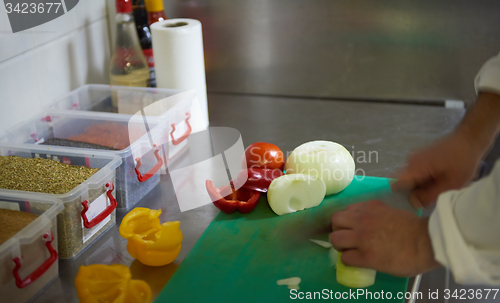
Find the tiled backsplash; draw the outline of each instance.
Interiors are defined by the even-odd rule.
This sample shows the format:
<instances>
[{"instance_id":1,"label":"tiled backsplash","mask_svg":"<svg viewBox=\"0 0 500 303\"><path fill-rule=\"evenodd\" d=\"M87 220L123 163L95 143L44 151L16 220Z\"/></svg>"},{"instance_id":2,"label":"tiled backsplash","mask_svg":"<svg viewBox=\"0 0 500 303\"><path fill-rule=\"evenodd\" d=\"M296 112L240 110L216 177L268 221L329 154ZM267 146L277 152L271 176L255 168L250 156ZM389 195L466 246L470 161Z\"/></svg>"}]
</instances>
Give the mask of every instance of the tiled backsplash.
<instances>
[{"instance_id":1,"label":"tiled backsplash","mask_svg":"<svg viewBox=\"0 0 500 303\"><path fill-rule=\"evenodd\" d=\"M0 5L0 132L14 125L35 115L56 98L84 84L91 83L109 83L108 70L110 54L106 0L80 0L76 7L62 16L42 25L18 33L12 34L4 4Z\"/></svg>"}]
</instances>

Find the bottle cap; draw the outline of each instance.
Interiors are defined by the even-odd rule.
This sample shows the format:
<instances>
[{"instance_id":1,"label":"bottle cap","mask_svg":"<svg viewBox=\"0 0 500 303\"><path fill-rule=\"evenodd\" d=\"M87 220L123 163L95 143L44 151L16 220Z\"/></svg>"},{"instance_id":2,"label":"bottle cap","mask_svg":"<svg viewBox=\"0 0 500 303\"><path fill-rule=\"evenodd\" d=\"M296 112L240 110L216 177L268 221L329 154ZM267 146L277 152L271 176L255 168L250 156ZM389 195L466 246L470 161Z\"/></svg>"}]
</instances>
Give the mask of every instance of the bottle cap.
<instances>
[{"instance_id":1,"label":"bottle cap","mask_svg":"<svg viewBox=\"0 0 500 303\"><path fill-rule=\"evenodd\" d=\"M164 7L163 0L145 0L145 3L147 12L154 12L163 11L164 9Z\"/></svg>"},{"instance_id":2,"label":"bottle cap","mask_svg":"<svg viewBox=\"0 0 500 303\"><path fill-rule=\"evenodd\" d=\"M119 13L131 13L132 11L132 0L116 0L115 4L116 6L116 12Z\"/></svg>"}]
</instances>

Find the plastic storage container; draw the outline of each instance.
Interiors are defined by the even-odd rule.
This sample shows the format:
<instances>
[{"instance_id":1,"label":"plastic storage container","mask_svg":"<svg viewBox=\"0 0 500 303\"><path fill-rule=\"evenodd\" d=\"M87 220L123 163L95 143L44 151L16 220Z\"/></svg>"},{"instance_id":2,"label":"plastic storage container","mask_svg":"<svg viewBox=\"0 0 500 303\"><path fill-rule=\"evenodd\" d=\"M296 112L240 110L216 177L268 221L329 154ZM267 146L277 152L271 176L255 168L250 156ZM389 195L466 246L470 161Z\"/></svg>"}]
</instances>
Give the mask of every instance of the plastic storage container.
<instances>
[{"instance_id":1,"label":"plastic storage container","mask_svg":"<svg viewBox=\"0 0 500 303\"><path fill-rule=\"evenodd\" d=\"M142 117L132 117L89 115L82 115L78 112L60 112L44 114L11 129L0 135L0 143L4 143L10 146L22 146L26 144L37 144L41 147L50 145L40 145L52 138L66 139L85 134L93 134L106 144L116 147L120 150L112 151L67 147L63 147L87 153L91 151L105 152L118 155L122 159L122 163L116 170L116 190L117 208L124 209L130 208L160 182L160 170L166 158L164 148L166 127L155 120L146 123ZM78 162L64 160L69 164L85 165L84 159L78 159ZM93 135L92 140L97 140Z\"/></svg>"},{"instance_id":2,"label":"plastic storage container","mask_svg":"<svg viewBox=\"0 0 500 303\"><path fill-rule=\"evenodd\" d=\"M38 157L51 159L62 162L69 162L73 165L84 166L101 169L81 184L65 194L53 194L0 189L0 195L12 195L23 194L45 200L59 199L63 204L64 208L57 218L58 250L59 258L67 259L75 257L91 244L108 229L115 224L115 210L116 206L115 193L115 170L121 163L121 158L115 154L46 146L6 146L0 142L0 156L6 156L11 155L28 158L34 158Z\"/></svg>"},{"instance_id":3,"label":"plastic storage container","mask_svg":"<svg viewBox=\"0 0 500 303\"><path fill-rule=\"evenodd\" d=\"M188 145L188 138L192 130L189 122L196 94L195 90L187 91L173 90L169 89L149 88L127 87L89 84L81 87L69 93L52 104L46 109L52 112L63 111L78 111L85 115L90 116L98 114L104 117L113 117L120 116L127 118L137 113L156 119L168 126L165 150L168 156L165 160L165 166L174 160L176 156L180 155ZM119 105L114 106L113 101Z\"/></svg>"},{"instance_id":4,"label":"plastic storage container","mask_svg":"<svg viewBox=\"0 0 500 303\"><path fill-rule=\"evenodd\" d=\"M51 198L43 198L35 195L14 193L0 193L0 208L22 211L38 215L36 219L0 246L0 291L2 298L2 302L27 302L58 277L58 247L57 224L56 216L64 209L61 201Z\"/></svg>"}]
</instances>

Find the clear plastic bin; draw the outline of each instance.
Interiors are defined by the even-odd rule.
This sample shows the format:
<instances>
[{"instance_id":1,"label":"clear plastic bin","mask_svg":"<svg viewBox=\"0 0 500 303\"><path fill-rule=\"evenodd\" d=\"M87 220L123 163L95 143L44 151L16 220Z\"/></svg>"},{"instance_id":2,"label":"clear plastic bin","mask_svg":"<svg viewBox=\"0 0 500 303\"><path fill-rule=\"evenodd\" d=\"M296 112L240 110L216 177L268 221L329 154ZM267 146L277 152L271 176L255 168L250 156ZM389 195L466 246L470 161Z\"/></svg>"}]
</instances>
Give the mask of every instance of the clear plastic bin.
<instances>
[{"instance_id":1,"label":"clear plastic bin","mask_svg":"<svg viewBox=\"0 0 500 303\"><path fill-rule=\"evenodd\" d=\"M21 211L38 215L36 219L0 246L0 292L2 296L2 302L27 302L58 277L58 248L57 223L56 216L64 209L60 200L51 198L46 199L35 195L27 195L16 193L0 193L0 208Z\"/></svg>"},{"instance_id":2,"label":"clear plastic bin","mask_svg":"<svg viewBox=\"0 0 500 303\"><path fill-rule=\"evenodd\" d=\"M91 132L110 146L114 146L120 150L108 151L93 149L86 149L70 147L63 147L84 152L91 151L105 152L118 155L122 159L122 163L116 170L116 197L119 209L129 209L160 182L160 171L166 158L165 154L164 145L166 134L166 127L157 120L153 120L146 124L143 117L124 117L116 116L82 115L78 112L59 112L57 113L47 113L12 128L0 135L0 143L19 146L36 144L41 147L48 146L43 144L54 138L63 139L74 138L78 139L82 134L86 136ZM85 165L85 159L78 159L78 162L64 160L69 164ZM93 135L91 140L96 140ZM156 149L150 142L156 145Z\"/></svg>"},{"instance_id":3,"label":"clear plastic bin","mask_svg":"<svg viewBox=\"0 0 500 303\"><path fill-rule=\"evenodd\" d=\"M22 194L39 199L59 199L63 204L64 208L57 218L58 250L59 258L66 259L76 257L112 226L115 224L115 210L116 206L115 193L115 170L121 163L121 158L117 155L110 153L89 151L47 146L10 146L0 143L0 156L7 156L11 155L28 158L47 158L62 162L69 162L73 165L84 166L101 169L84 182L65 194L53 194L0 189L0 195L11 195Z\"/></svg>"},{"instance_id":4,"label":"clear plastic bin","mask_svg":"<svg viewBox=\"0 0 500 303\"><path fill-rule=\"evenodd\" d=\"M90 116L97 115L110 118L120 116L127 118L139 112L153 119L158 119L160 123L165 123L168 127L165 148L168 158L165 159L165 166L172 162L176 156L180 155L188 145L188 138L192 131L189 121L196 94L195 90L187 91L153 88L126 87L92 84L88 84L81 87L69 93L49 106L47 110L52 112L63 111L78 111L85 115Z\"/></svg>"}]
</instances>

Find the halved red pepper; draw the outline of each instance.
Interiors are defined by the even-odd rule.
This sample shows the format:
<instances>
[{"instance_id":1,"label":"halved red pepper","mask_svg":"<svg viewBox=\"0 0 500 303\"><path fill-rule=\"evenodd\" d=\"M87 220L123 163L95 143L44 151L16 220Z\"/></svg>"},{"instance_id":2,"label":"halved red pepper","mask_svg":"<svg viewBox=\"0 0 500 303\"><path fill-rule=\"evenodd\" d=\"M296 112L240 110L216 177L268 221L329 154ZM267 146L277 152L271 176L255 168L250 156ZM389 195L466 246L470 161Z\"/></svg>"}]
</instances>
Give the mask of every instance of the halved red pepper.
<instances>
[{"instance_id":1,"label":"halved red pepper","mask_svg":"<svg viewBox=\"0 0 500 303\"><path fill-rule=\"evenodd\" d=\"M234 181L235 184L240 184L244 182L243 187L249 189L266 193L270 185L273 180L284 175L284 173L279 169L255 168L248 168L250 169L245 169L240 172L237 177Z\"/></svg>"},{"instance_id":2,"label":"halved red pepper","mask_svg":"<svg viewBox=\"0 0 500 303\"><path fill-rule=\"evenodd\" d=\"M220 188L215 187L212 181L206 179L206 187L209 194L212 200L214 205L220 210L225 213L230 214L237 210L242 213L246 214L254 210L257 205L260 198L261 193L260 192L242 187L236 190L235 191L231 180L231 186L224 186Z\"/></svg>"}]
</instances>

